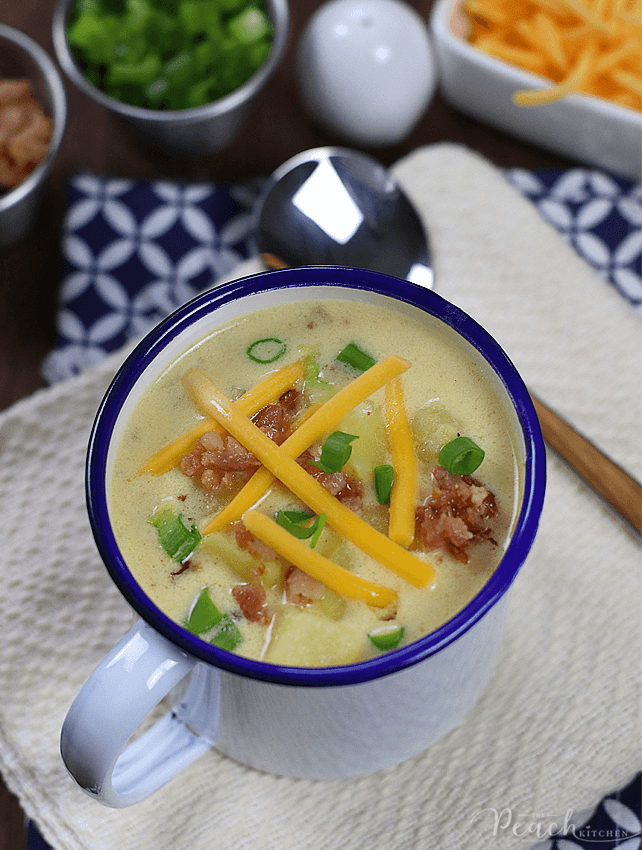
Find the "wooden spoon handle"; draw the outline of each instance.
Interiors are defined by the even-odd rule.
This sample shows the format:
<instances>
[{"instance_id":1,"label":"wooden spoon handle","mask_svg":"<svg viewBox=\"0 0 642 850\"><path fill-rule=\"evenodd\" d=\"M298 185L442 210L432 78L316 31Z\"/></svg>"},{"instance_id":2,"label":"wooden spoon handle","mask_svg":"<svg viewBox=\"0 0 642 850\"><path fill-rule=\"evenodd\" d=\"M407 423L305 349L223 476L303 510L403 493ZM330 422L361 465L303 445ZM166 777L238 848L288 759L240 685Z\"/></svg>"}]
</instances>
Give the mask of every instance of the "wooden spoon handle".
<instances>
[{"instance_id":1,"label":"wooden spoon handle","mask_svg":"<svg viewBox=\"0 0 642 850\"><path fill-rule=\"evenodd\" d=\"M578 433L566 422L535 397L531 395L540 423L544 439L598 493L626 520L640 533L642 533L642 486L621 468L608 458L589 441Z\"/></svg>"}]
</instances>

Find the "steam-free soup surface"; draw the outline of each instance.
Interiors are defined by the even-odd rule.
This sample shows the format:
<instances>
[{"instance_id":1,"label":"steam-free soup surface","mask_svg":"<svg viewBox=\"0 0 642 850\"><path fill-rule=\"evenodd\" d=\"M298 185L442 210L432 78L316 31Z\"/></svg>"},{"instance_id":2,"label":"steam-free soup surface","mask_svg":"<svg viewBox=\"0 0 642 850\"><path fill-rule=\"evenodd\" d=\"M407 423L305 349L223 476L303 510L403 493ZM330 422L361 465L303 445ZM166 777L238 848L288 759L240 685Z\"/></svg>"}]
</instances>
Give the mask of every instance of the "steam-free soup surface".
<instances>
[{"instance_id":1,"label":"steam-free soup surface","mask_svg":"<svg viewBox=\"0 0 642 850\"><path fill-rule=\"evenodd\" d=\"M302 302L253 312L215 331L177 359L144 394L127 423L118 447L111 480L110 513L118 543L137 582L161 610L179 623L186 624L202 591L234 627L237 637L236 654L270 662L295 666L328 666L356 662L381 653L368 636L384 627L407 644L436 629L462 609L488 581L503 553L515 514L519 478L511 424L481 359L438 322L425 322L381 306L331 300ZM231 473L210 490L204 483L213 477L187 474L195 467L190 459L162 474L139 473L146 461L167 444L203 420L204 415L182 384L181 378L191 369L199 369L233 401L268 375L302 358L306 366L306 378L295 385L293 423L310 405L325 400L360 374L335 358L351 342L378 360L395 353L412 363L400 379L419 463L419 487L417 497L417 533L410 547L415 556L436 567L435 579L424 587L415 587L367 555L326 524L316 546L329 560L369 580L397 591L398 601L384 609L344 597L311 579L246 533L241 524L205 537L183 564L171 559L160 544L158 528L149 521L166 509L202 530L249 478L250 472ZM439 449L458 434L467 436L486 453L474 476L474 485L493 507L482 531L457 548L447 536L432 533L439 522L433 508L445 474L437 462ZM390 447L384 419L384 390L378 390L335 429L357 436L342 473L354 484L348 505L375 528L387 534L389 506L379 504L372 482L373 467L390 463ZM281 509L307 509L303 503L277 482L257 507L272 518ZM253 342L271 336L283 342L284 353L274 363L256 363L247 353ZM253 587L263 599L258 620L244 600ZM318 459L322 439L309 450ZM426 517L432 522L429 533L420 529Z\"/></svg>"}]
</instances>

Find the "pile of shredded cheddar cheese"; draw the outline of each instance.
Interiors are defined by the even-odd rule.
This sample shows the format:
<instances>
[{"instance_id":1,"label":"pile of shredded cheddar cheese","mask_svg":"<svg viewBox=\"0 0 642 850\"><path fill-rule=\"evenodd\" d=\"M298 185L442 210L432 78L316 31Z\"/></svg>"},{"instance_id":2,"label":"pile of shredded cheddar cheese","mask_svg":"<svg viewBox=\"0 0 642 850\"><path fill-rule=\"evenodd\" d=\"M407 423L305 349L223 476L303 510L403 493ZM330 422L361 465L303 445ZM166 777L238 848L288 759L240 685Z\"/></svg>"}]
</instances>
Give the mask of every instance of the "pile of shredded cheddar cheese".
<instances>
[{"instance_id":1,"label":"pile of shredded cheddar cheese","mask_svg":"<svg viewBox=\"0 0 642 850\"><path fill-rule=\"evenodd\" d=\"M556 85L540 90L525 90L516 92L513 99L519 106L535 106L555 101L574 91L604 98L624 107L642 110L642 0L464 0L462 8L470 23L469 41L479 49L495 57L552 80Z\"/></svg>"}]
</instances>

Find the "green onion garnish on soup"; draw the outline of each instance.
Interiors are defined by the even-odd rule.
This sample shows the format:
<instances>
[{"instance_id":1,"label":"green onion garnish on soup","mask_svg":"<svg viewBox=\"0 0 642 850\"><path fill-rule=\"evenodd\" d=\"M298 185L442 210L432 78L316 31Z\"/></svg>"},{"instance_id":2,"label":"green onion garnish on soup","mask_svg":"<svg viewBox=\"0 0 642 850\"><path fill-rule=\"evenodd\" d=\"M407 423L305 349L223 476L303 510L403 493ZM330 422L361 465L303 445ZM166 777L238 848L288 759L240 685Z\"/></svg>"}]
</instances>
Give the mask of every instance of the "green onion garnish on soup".
<instances>
[{"instance_id":1,"label":"green onion garnish on soup","mask_svg":"<svg viewBox=\"0 0 642 850\"><path fill-rule=\"evenodd\" d=\"M311 387L319 387L332 388L331 384L320 377L321 372L321 368L318 363L317 356L314 352L310 351L302 356L302 360L305 372L304 379L305 384Z\"/></svg>"},{"instance_id":2,"label":"green onion garnish on soup","mask_svg":"<svg viewBox=\"0 0 642 850\"><path fill-rule=\"evenodd\" d=\"M459 436L448 443L441 449L438 459L440 464L451 474L468 475L475 471L483 461L485 453L474 441L467 437Z\"/></svg>"},{"instance_id":3,"label":"green onion garnish on soup","mask_svg":"<svg viewBox=\"0 0 642 850\"><path fill-rule=\"evenodd\" d=\"M358 438L358 436L336 431L331 434L325 441L323 445L321 455L318 461L311 461L312 464L326 473L329 474L340 472L352 453L352 449L351 442Z\"/></svg>"},{"instance_id":4,"label":"green onion garnish on soup","mask_svg":"<svg viewBox=\"0 0 642 850\"><path fill-rule=\"evenodd\" d=\"M222 615L221 619L214 629L214 633L209 638L209 643L222 649L232 651L241 643L242 637L238 628L227 613Z\"/></svg>"},{"instance_id":5,"label":"green onion garnish on soup","mask_svg":"<svg viewBox=\"0 0 642 850\"><path fill-rule=\"evenodd\" d=\"M211 599L208 588L204 588L198 597L187 620L186 627L192 634L199 635L212 629L221 619L222 615Z\"/></svg>"},{"instance_id":6,"label":"green onion garnish on soup","mask_svg":"<svg viewBox=\"0 0 642 850\"><path fill-rule=\"evenodd\" d=\"M211 644L230 651L236 648L241 641L242 637L238 628L229 615L221 613L211 599L208 588L204 588L201 592L194 605L186 623L186 629L196 635L202 635L208 632L212 632L208 639Z\"/></svg>"},{"instance_id":7,"label":"green onion garnish on soup","mask_svg":"<svg viewBox=\"0 0 642 850\"><path fill-rule=\"evenodd\" d=\"M180 563L184 562L194 551L201 541L201 534L192 523L186 524L183 513L176 515L169 509L165 509L154 514L148 521L157 528L160 545L170 558Z\"/></svg>"},{"instance_id":8,"label":"green onion garnish on soup","mask_svg":"<svg viewBox=\"0 0 642 850\"><path fill-rule=\"evenodd\" d=\"M404 627L394 624L389 624L375 629L369 633L368 637L372 645L382 651L390 650L396 648L400 644L404 637L405 633Z\"/></svg>"},{"instance_id":9,"label":"green onion garnish on soup","mask_svg":"<svg viewBox=\"0 0 642 850\"><path fill-rule=\"evenodd\" d=\"M285 353L287 349L287 344L280 339L273 337L256 340L247 348L246 353L249 358L254 362L262 364L270 364L280 359Z\"/></svg>"},{"instance_id":10,"label":"green onion garnish on soup","mask_svg":"<svg viewBox=\"0 0 642 850\"><path fill-rule=\"evenodd\" d=\"M316 518L314 523L310 525L301 525L305 522L312 519L314 515L305 511L285 510L280 510L276 516L276 523L298 539L306 539L310 538L310 547L314 548L318 541L327 519L325 514L322 514Z\"/></svg>"},{"instance_id":11,"label":"green onion garnish on soup","mask_svg":"<svg viewBox=\"0 0 642 850\"><path fill-rule=\"evenodd\" d=\"M310 541L310 548L315 548L316 545L325 526L327 518L326 514L322 512L317 518L317 520L314 526L314 531Z\"/></svg>"},{"instance_id":12,"label":"green onion garnish on soup","mask_svg":"<svg viewBox=\"0 0 642 850\"><path fill-rule=\"evenodd\" d=\"M354 343L348 343L337 356L337 360L348 365L357 371L363 372L370 368L375 364L376 360Z\"/></svg>"},{"instance_id":13,"label":"green onion garnish on soup","mask_svg":"<svg viewBox=\"0 0 642 850\"><path fill-rule=\"evenodd\" d=\"M392 486L394 478L394 470L392 465L388 464L383 464L374 468L374 488L377 499L380 504L389 504L390 500Z\"/></svg>"}]
</instances>

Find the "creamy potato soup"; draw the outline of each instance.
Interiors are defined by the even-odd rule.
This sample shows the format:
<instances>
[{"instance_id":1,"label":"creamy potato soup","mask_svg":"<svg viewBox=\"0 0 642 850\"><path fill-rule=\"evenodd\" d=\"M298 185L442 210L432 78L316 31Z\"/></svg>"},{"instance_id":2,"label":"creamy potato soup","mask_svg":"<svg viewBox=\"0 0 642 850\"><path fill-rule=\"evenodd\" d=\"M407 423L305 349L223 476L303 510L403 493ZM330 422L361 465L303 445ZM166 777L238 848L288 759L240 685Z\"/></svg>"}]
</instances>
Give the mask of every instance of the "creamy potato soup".
<instances>
[{"instance_id":1,"label":"creamy potato soup","mask_svg":"<svg viewBox=\"0 0 642 850\"><path fill-rule=\"evenodd\" d=\"M286 666L331 666L358 662L417 640L452 618L479 592L494 571L504 551L517 511L519 473L510 422L490 379L447 327L431 326L381 306L322 299L263 309L222 326L179 357L145 392L126 425L117 448L110 487L110 514L118 544L137 582L162 611L202 639L246 657ZM228 432L216 425L213 416L227 418Z\"/></svg>"}]
</instances>

